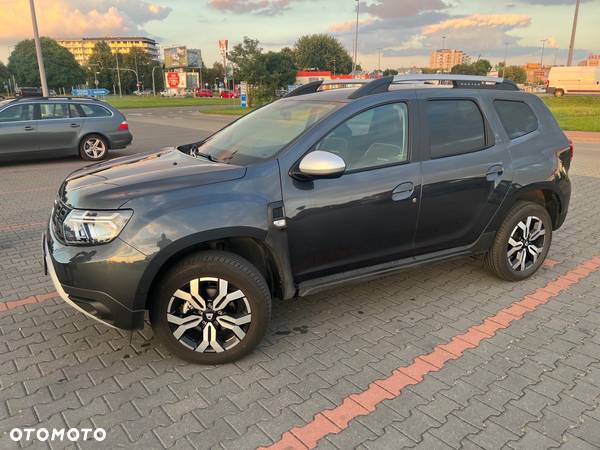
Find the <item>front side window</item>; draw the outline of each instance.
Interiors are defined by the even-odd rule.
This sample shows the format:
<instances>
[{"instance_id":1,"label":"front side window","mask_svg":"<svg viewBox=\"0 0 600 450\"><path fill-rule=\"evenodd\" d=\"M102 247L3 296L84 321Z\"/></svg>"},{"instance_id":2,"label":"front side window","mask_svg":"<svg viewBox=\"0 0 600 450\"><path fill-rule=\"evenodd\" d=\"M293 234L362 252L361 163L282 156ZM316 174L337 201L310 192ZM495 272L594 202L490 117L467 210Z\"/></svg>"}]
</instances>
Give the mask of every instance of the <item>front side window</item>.
<instances>
[{"instance_id":1,"label":"front side window","mask_svg":"<svg viewBox=\"0 0 600 450\"><path fill-rule=\"evenodd\" d=\"M338 155L345 161L347 171L359 170L401 163L408 161L408 111L405 103L396 103L376 107L361 113L349 119L337 127L317 144L316 150L327 151Z\"/></svg>"},{"instance_id":2,"label":"front side window","mask_svg":"<svg viewBox=\"0 0 600 450\"><path fill-rule=\"evenodd\" d=\"M339 107L336 103L294 100L280 100L264 107L240 119L228 127L217 133L199 147L199 153L209 156L214 160L239 165L247 165L271 158L302 133L324 117Z\"/></svg>"},{"instance_id":3,"label":"front side window","mask_svg":"<svg viewBox=\"0 0 600 450\"><path fill-rule=\"evenodd\" d=\"M532 110L526 103L518 101L494 100L494 107L510 139L515 139L535 131L538 127L538 123L537 118Z\"/></svg>"},{"instance_id":4,"label":"front side window","mask_svg":"<svg viewBox=\"0 0 600 450\"><path fill-rule=\"evenodd\" d=\"M447 100L430 100L426 102L426 115L429 127L431 158L433 159L469 153L483 149L486 145L484 119L476 103L470 100Z\"/></svg>"},{"instance_id":5,"label":"front side window","mask_svg":"<svg viewBox=\"0 0 600 450\"><path fill-rule=\"evenodd\" d=\"M40 120L55 119L61 119L68 118L69 116L66 104L62 103L41 103L40 106Z\"/></svg>"},{"instance_id":6,"label":"front side window","mask_svg":"<svg viewBox=\"0 0 600 450\"><path fill-rule=\"evenodd\" d=\"M0 122L7 122L28 121L33 120L34 112L34 104L25 104L23 105L18 105L12 106L0 112Z\"/></svg>"},{"instance_id":7,"label":"front side window","mask_svg":"<svg viewBox=\"0 0 600 450\"><path fill-rule=\"evenodd\" d=\"M106 117L111 116L111 112L107 109L101 106L97 105L80 104L81 109L86 117Z\"/></svg>"}]
</instances>

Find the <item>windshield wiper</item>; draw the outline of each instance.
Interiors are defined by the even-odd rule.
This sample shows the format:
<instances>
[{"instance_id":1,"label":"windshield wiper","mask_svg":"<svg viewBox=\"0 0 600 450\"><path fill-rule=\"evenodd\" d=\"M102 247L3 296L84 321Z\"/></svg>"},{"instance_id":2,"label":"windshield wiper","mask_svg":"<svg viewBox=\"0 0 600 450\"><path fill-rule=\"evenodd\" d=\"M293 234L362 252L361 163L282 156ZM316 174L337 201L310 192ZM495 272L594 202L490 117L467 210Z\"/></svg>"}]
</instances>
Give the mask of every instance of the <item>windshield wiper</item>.
<instances>
[{"instance_id":1,"label":"windshield wiper","mask_svg":"<svg viewBox=\"0 0 600 450\"><path fill-rule=\"evenodd\" d=\"M204 153L196 151L198 152L194 153L198 156L204 157L205 158L212 162L220 163L224 162L220 160L209 154Z\"/></svg>"}]
</instances>

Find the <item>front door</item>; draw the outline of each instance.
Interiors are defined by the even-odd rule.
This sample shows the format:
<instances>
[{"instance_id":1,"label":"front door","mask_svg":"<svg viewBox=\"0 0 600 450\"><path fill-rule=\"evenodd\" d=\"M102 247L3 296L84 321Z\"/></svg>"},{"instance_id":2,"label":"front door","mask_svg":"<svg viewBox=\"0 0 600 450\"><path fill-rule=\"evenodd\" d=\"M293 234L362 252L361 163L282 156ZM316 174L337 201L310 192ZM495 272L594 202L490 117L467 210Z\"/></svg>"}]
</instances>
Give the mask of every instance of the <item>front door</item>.
<instances>
[{"instance_id":1,"label":"front door","mask_svg":"<svg viewBox=\"0 0 600 450\"><path fill-rule=\"evenodd\" d=\"M36 137L36 123L34 120L34 104L16 104L9 107L0 112L0 155L16 154L30 152L38 150L38 145Z\"/></svg>"},{"instance_id":2,"label":"front door","mask_svg":"<svg viewBox=\"0 0 600 450\"><path fill-rule=\"evenodd\" d=\"M302 181L291 178L286 172L282 173L283 191L292 266L297 282L391 260L412 254L421 185L420 162L414 162L409 134L409 102L398 102L378 106L359 113L340 124L316 144L312 149L332 152L343 158L346 163L346 172L339 178Z\"/></svg>"},{"instance_id":3,"label":"front door","mask_svg":"<svg viewBox=\"0 0 600 450\"><path fill-rule=\"evenodd\" d=\"M418 229L414 240L418 253L427 253L465 246L475 243L500 206L510 187L512 176L512 165L506 143L497 143L482 113L481 105L476 99L426 98L421 102L422 120L430 143L424 147L429 149L429 158L423 160L423 187Z\"/></svg>"}]
</instances>

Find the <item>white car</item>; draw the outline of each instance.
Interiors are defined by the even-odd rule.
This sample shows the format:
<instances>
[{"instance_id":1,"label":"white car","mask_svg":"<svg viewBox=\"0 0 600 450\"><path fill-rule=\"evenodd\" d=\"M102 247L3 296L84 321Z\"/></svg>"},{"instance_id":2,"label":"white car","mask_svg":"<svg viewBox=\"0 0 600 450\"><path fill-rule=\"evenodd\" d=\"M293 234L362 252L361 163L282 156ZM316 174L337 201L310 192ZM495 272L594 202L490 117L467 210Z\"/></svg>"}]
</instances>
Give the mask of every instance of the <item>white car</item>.
<instances>
[{"instance_id":1,"label":"white car","mask_svg":"<svg viewBox=\"0 0 600 450\"><path fill-rule=\"evenodd\" d=\"M177 96L177 92L175 91L167 90L163 90L160 92L160 96L163 97L175 97Z\"/></svg>"},{"instance_id":2,"label":"white car","mask_svg":"<svg viewBox=\"0 0 600 450\"><path fill-rule=\"evenodd\" d=\"M586 66L571 66L569 67L551 67L548 79L546 92L553 94L558 97L568 93L587 94L600 94L600 67Z\"/></svg>"}]
</instances>

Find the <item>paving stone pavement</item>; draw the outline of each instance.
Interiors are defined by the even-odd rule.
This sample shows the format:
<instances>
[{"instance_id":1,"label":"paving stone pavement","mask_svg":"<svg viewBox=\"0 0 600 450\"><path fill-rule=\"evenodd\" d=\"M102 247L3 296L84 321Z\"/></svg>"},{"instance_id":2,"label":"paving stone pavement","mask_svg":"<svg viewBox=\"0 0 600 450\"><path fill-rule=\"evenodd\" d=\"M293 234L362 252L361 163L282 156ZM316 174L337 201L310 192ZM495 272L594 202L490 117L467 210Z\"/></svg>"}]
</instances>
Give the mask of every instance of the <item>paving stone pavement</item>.
<instances>
[{"instance_id":1,"label":"paving stone pavement","mask_svg":"<svg viewBox=\"0 0 600 450\"><path fill-rule=\"evenodd\" d=\"M572 174L574 193L568 221L555 235L549 257L559 263L542 269L532 278L518 284L499 281L484 271L478 258L468 258L414 269L364 284L345 287L294 301L276 303L268 335L255 353L234 364L212 367L194 366L177 359L152 340L151 328L130 334L107 328L87 318L55 298L0 311L0 448L198 448L249 449L276 444L288 430L308 424L320 413L342 404L350 395L366 391L373 381L385 378L444 343L600 254L600 150L597 157L576 161ZM407 447L423 449L451 448L518 449L555 448L575 449L600 448L600 271L595 271L473 348L401 390L400 395L382 401L371 413L355 417L339 432L328 434L317 442L317 448L393 449ZM82 163L65 160L35 165L0 166L0 305L55 291L43 273L40 251L41 234L60 180ZM58 428L106 428L105 442L12 442L7 435L13 427ZM332 428L330 421L318 425Z\"/></svg>"}]
</instances>

